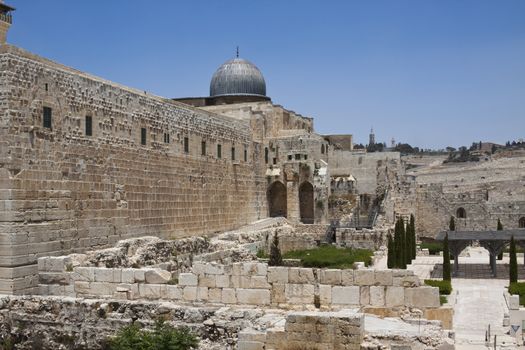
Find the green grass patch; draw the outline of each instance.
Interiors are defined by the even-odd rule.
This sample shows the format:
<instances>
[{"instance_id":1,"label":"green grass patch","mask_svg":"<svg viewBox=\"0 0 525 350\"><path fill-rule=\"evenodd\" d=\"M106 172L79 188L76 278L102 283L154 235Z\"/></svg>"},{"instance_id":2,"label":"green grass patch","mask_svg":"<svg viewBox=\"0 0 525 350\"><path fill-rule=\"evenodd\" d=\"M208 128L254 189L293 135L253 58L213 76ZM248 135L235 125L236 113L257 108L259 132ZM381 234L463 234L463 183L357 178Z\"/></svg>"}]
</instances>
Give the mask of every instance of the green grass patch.
<instances>
[{"instance_id":1,"label":"green grass patch","mask_svg":"<svg viewBox=\"0 0 525 350\"><path fill-rule=\"evenodd\" d=\"M440 295L440 305L442 305L446 304L448 300L447 298L448 297L444 295Z\"/></svg>"},{"instance_id":2,"label":"green grass patch","mask_svg":"<svg viewBox=\"0 0 525 350\"><path fill-rule=\"evenodd\" d=\"M450 281L442 280L431 280L427 279L423 282L427 285L434 287L438 287L440 295L450 295L452 291L452 286Z\"/></svg>"},{"instance_id":3,"label":"green grass patch","mask_svg":"<svg viewBox=\"0 0 525 350\"><path fill-rule=\"evenodd\" d=\"M339 248L330 245L326 245L315 249L291 251L283 255L283 259L299 259L303 267L331 268L346 269L353 268L354 262L364 262L367 267L371 264L373 252L365 249Z\"/></svg>"},{"instance_id":4,"label":"green grass patch","mask_svg":"<svg viewBox=\"0 0 525 350\"><path fill-rule=\"evenodd\" d=\"M513 284L512 282L508 288L509 293L513 295L519 295L519 300L520 305L525 306L525 282L514 282Z\"/></svg>"},{"instance_id":5,"label":"green grass patch","mask_svg":"<svg viewBox=\"0 0 525 350\"><path fill-rule=\"evenodd\" d=\"M443 251L443 244L440 242L424 242L420 244L420 248L423 249L428 249L430 255L439 255L440 252Z\"/></svg>"},{"instance_id":6,"label":"green grass patch","mask_svg":"<svg viewBox=\"0 0 525 350\"><path fill-rule=\"evenodd\" d=\"M264 249L259 249L256 254L257 258L262 259L269 259L269 256Z\"/></svg>"}]
</instances>

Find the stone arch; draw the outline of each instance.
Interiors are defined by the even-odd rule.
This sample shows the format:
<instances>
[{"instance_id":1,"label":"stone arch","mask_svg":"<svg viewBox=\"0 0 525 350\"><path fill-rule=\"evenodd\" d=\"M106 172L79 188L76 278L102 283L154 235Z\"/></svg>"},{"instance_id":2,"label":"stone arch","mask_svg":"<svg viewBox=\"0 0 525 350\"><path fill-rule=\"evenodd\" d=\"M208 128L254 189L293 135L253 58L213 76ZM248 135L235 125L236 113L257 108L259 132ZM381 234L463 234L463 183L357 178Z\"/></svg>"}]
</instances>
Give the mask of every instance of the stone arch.
<instances>
[{"instance_id":1,"label":"stone arch","mask_svg":"<svg viewBox=\"0 0 525 350\"><path fill-rule=\"evenodd\" d=\"M299 196L300 218L302 223L309 224L314 224L314 190L313 185L309 182L305 181L300 185L299 190Z\"/></svg>"},{"instance_id":2,"label":"stone arch","mask_svg":"<svg viewBox=\"0 0 525 350\"><path fill-rule=\"evenodd\" d=\"M525 217L522 217L520 218L518 224L519 222L519 228L525 228Z\"/></svg>"},{"instance_id":3,"label":"stone arch","mask_svg":"<svg viewBox=\"0 0 525 350\"><path fill-rule=\"evenodd\" d=\"M274 181L268 188L267 194L267 198L269 210L269 217L287 217L287 192L286 187L283 183L279 181Z\"/></svg>"},{"instance_id":4,"label":"stone arch","mask_svg":"<svg viewBox=\"0 0 525 350\"><path fill-rule=\"evenodd\" d=\"M459 218L466 218L467 216L466 210L462 207L461 207L457 209L456 213L456 217Z\"/></svg>"}]
</instances>

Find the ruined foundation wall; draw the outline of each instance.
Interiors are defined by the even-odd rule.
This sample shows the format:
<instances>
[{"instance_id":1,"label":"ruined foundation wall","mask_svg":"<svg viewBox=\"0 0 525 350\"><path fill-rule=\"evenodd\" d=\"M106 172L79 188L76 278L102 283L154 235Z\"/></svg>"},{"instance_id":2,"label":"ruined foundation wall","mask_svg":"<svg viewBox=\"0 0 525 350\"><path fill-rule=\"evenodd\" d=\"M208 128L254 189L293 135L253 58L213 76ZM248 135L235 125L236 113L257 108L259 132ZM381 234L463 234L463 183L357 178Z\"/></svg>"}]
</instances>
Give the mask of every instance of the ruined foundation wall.
<instances>
[{"instance_id":1,"label":"ruined foundation wall","mask_svg":"<svg viewBox=\"0 0 525 350\"><path fill-rule=\"evenodd\" d=\"M251 142L249 123L217 115L121 86L76 71L10 46L3 46L0 52L0 293L31 292L36 285L36 259L41 256L65 254L110 245L121 239L154 234L166 238L198 235L231 229L267 216L266 201L266 180L263 173L259 145ZM43 127L43 107L52 108L51 128ZM85 129L85 116L91 116L93 121L93 136L86 136ZM146 145L141 145L142 127L146 130ZM201 155L202 141L206 142L206 155ZM222 158L217 155L217 145L222 146ZM235 161L230 157L235 147ZM165 142L165 134L169 134L169 142Z\"/></svg>"}]
</instances>

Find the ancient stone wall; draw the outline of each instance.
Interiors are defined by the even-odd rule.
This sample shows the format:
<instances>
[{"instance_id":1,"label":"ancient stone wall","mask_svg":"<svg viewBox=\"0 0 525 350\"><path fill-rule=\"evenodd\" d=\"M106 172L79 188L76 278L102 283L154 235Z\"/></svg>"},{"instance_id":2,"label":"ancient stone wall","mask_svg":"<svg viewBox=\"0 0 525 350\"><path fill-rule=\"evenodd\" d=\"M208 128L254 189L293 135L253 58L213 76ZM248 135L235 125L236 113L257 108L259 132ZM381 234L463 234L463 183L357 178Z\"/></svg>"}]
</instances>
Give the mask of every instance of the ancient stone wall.
<instances>
[{"instance_id":1,"label":"ancient stone wall","mask_svg":"<svg viewBox=\"0 0 525 350\"><path fill-rule=\"evenodd\" d=\"M360 152L350 152L338 150L331 150L329 156L330 176L347 176L352 175L356 180L355 188L359 194L369 194L376 195L378 187L384 186L390 181L387 177L392 175L388 171L397 170L400 166L400 156L399 152L374 152L370 153Z\"/></svg>"},{"instance_id":2,"label":"ancient stone wall","mask_svg":"<svg viewBox=\"0 0 525 350\"><path fill-rule=\"evenodd\" d=\"M521 157L499 159L481 163L475 163L436 165L425 169L412 171L398 186L394 195L395 211L399 214L415 214L418 234L422 236L433 237L440 231L448 229L450 217L454 216L457 230L496 230L498 218L506 229L519 228L520 219L525 217L525 159Z\"/></svg>"},{"instance_id":3,"label":"ancient stone wall","mask_svg":"<svg viewBox=\"0 0 525 350\"><path fill-rule=\"evenodd\" d=\"M367 306L392 308L415 307L423 310L440 306L437 288L421 286L418 278L412 271L402 270L380 270L368 269L354 270L320 269L289 267L269 267L266 263L243 262L226 265L212 263L194 262L191 272L176 275L162 269L152 268L132 269L128 268L68 267L67 257L48 257L39 259L40 292L45 295L64 295L74 297L102 297L133 300L137 299L164 300L193 303L198 302L228 305L252 305L302 309L316 307L329 310L353 307L363 307Z\"/></svg>"},{"instance_id":4,"label":"ancient stone wall","mask_svg":"<svg viewBox=\"0 0 525 350\"><path fill-rule=\"evenodd\" d=\"M104 247L126 237L155 235L167 238L209 233L231 229L267 216L266 187L260 145L251 142L249 123L217 115L105 81L40 58L15 47L2 46L0 54L0 292L31 292L36 285L36 260L39 256L65 254L95 247ZM87 135L86 116L92 119L92 136ZM50 125L43 126L46 117L50 117Z\"/></svg>"},{"instance_id":5,"label":"ancient stone wall","mask_svg":"<svg viewBox=\"0 0 525 350\"><path fill-rule=\"evenodd\" d=\"M250 329L244 330L239 333L238 344L238 350L278 350L287 349L346 350L360 350L365 328L363 314L346 310L342 312L292 312L287 315L284 327L276 327L261 331L257 331Z\"/></svg>"}]
</instances>

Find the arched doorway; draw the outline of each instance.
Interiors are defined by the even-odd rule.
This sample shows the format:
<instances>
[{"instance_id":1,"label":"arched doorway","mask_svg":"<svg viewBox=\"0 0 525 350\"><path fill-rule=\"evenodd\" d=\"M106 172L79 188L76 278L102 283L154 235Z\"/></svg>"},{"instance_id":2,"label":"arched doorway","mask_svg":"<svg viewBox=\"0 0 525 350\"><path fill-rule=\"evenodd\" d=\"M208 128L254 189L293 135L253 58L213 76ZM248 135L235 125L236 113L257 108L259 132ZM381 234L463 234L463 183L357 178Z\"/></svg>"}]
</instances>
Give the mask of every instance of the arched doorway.
<instances>
[{"instance_id":1,"label":"arched doorway","mask_svg":"<svg viewBox=\"0 0 525 350\"><path fill-rule=\"evenodd\" d=\"M314 192L313 185L308 182L303 182L299 188L299 196L300 214L301 222L307 224L314 224Z\"/></svg>"},{"instance_id":2,"label":"arched doorway","mask_svg":"<svg viewBox=\"0 0 525 350\"><path fill-rule=\"evenodd\" d=\"M287 191L285 185L278 181L276 181L269 186L267 193L267 197L269 209L269 217L287 217Z\"/></svg>"},{"instance_id":3,"label":"arched doorway","mask_svg":"<svg viewBox=\"0 0 525 350\"><path fill-rule=\"evenodd\" d=\"M519 220L519 228L525 228L525 217L521 217Z\"/></svg>"},{"instance_id":4,"label":"arched doorway","mask_svg":"<svg viewBox=\"0 0 525 350\"><path fill-rule=\"evenodd\" d=\"M467 214L466 215L466 210L463 208L461 207L457 209L456 213L456 217L459 218L466 218Z\"/></svg>"}]
</instances>

